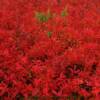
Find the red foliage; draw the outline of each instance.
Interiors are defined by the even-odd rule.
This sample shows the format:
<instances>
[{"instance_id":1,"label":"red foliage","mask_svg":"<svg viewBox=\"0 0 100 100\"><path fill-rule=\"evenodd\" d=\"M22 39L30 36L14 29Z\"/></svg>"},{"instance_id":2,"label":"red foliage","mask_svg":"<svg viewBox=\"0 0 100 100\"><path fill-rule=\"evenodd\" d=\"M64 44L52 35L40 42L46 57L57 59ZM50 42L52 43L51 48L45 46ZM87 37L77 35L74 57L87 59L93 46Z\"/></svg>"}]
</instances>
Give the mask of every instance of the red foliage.
<instances>
[{"instance_id":1,"label":"red foliage","mask_svg":"<svg viewBox=\"0 0 100 100\"><path fill-rule=\"evenodd\" d=\"M0 0L0 100L37 100L39 97L39 100L96 100L100 100L100 10L100 5L99 0Z\"/></svg>"}]
</instances>

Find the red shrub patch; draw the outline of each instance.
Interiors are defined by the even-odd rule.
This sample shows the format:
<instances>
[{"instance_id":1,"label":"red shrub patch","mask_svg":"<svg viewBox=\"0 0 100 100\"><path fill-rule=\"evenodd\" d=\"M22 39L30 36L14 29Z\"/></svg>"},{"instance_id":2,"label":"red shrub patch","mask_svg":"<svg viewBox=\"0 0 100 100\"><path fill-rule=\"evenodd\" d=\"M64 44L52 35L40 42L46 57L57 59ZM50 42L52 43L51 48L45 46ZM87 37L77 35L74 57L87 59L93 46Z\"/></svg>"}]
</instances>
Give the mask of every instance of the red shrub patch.
<instances>
[{"instance_id":1,"label":"red shrub patch","mask_svg":"<svg viewBox=\"0 0 100 100\"><path fill-rule=\"evenodd\" d=\"M99 0L0 0L0 100L59 100L100 100L100 4Z\"/></svg>"}]
</instances>

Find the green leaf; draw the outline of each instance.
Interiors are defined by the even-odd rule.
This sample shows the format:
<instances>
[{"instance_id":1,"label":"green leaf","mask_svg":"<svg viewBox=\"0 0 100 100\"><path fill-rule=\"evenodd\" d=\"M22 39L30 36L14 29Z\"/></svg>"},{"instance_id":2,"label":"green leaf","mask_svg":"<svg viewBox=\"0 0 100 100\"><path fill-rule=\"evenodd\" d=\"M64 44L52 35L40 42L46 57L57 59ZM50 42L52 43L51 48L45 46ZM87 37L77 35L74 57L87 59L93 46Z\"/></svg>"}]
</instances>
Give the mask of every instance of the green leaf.
<instances>
[{"instance_id":1,"label":"green leaf","mask_svg":"<svg viewBox=\"0 0 100 100\"><path fill-rule=\"evenodd\" d=\"M68 15L68 12L66 8L61 12L61 16L64 17Z\"/></svg>"},{"instance_id":2,"label":"green leaf","mask_svg":"<svg viewBox=\"0 0 100 100\"><path fill-rule=\"evenodd\" d=\"M43 22L47 21L47 19L44 13L38 12L36 12L36 19L37 17L38 21Z\"/></svg>"},{"instance_id":3,"label":"green leaf","mask_svg":"<svg viewBox=\"0 0 100 100\"><path fill-rule=\"evenodd\" d=\"M48 37L51 37L52 33L53 32L48 31L50 32L47 32Z\"/></svg>"},{"instance_id":4,"label":"green leaf","mask_svg":"<svg viewBox=\"0 0 100 100\"><path fill-rule=\"evenodd\" d=\"M50 12L50 10L48 10L47 13L40 12L36 12L35 17L36 17L38 21L43 22L47 22L52 16Z\"/></svg>"}]
</instances>

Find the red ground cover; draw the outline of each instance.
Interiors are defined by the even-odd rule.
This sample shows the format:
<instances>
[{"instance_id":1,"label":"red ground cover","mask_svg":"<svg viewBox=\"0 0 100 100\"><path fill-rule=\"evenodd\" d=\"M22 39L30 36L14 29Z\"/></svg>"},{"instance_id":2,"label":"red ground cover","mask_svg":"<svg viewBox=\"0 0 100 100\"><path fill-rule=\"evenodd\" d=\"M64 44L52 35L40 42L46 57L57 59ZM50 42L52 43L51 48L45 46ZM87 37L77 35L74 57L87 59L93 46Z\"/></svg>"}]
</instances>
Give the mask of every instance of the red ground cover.
<instances>
[{"instance_id":1,"label":"red ground cover","mask_svg":"<svg viewBox=\"0 0 100 100\"><path fill-rule=\"evenodd\" d=\"M0 0L0 100L100 100L100 1L98 0Z\"/></svg>"}]
</instances>

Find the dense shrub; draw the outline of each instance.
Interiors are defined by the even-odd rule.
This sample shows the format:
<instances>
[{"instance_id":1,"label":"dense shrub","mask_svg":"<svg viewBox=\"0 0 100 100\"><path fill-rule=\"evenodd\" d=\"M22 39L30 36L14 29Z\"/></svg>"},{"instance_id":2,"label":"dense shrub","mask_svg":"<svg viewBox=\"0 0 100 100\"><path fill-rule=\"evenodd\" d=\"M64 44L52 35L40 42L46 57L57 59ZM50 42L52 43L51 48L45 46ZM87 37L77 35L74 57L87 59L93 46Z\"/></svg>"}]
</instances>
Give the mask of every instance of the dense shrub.
<instances>
[{"instance_id":1,"label":"dense shrub","mask_svg":"<svg viewBox=\"0 0 100 100\"><path fill-rule=\"evenodd\" d=\"M0 100L99 100L100 98L100 10L100 5L99 0L0 0Z\"/></svg>"}]
</instances>

